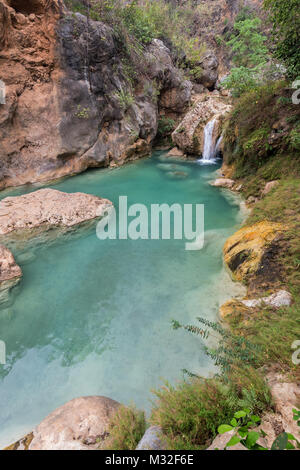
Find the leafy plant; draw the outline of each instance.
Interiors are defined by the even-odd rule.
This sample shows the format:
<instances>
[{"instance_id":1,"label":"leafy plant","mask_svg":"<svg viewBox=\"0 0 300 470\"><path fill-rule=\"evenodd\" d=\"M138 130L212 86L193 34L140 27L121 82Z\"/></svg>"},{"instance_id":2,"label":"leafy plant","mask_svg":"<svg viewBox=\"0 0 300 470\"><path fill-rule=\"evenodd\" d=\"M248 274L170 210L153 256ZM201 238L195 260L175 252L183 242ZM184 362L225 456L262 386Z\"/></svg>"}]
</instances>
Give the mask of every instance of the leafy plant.
<instances>
[{"instance_id":1,"label":"leafy plant","mask_svg":"<svg viewBox=\"0 0 300 470\"><path fill-rule=\"evenodd\" d=\"M300 124L295 127L295 128L291 130L289 137L291 147L296 150L300 150Z\"/></svg>"},{"instance_id":2,"label":"leafy plant","mask_svg":"<svg viewBox=\"0 0 300 470\"><path fill-rule=\"evenodd\" d=\"M234 417L230 420L230 425L226 424L219 426L218 431L220 434L224 434L228 432L234 431L235 433L228 442L224 448L228 448L237 444L240 443L248 449L255 450L263 450L264 448L257 443L260 437L265 437L266 434L262 431L258 432L251 429L255 427L260 423L260 418L255 415L251 415L249 409L244 409L234 413Z\"/></svg>"},{"instance_id":3,"label":"leafy plant","mask_svg":"<svg viewBox=\"0 0 300 470\"><path fill-rule=\"evenodd\" d=\"M230 74L223 82L223 86L227 89L231 90L233 97L237 98L249 91L254 90L258 87L258 81L256 71L255 69L250 69L242 66L240 67L236 67L232 69Z\"/></svg>"},{"instance_id":4,"label":"leafy plant","mask_svg":"<svg viewBox=\"0 0 300 470\"><path fill-rule=\"evenodd\" d=\"M157 401L152 410L151 420L152 424L161 426L166 437L169 449L189 450L205 449L208 439L215 437L219 425L231 416L232 408L226 399L227 395L227 391L221 383L213 379L209 380L201 379L194 379L189 382L182 382L175 387L167 383L161 389L154 391Z\"/></svg>"},{"instance_id":5,"label":"leafy plant","mask_svg":"<svg viewBox=\"0 0 300 470\"><path fill-rule=\"evenodd\" d=\"M125 111L129 109L134 103L134 99L133 95L129 92L125 90L122 89L116 93L116 95L119 101L121 108Z\"/></svg>"},{"instance_id":6,"label":"leafy plant","mask_svg":"<svg viewBox=\"0 0 300 470\"><path fill-rule=\"evenodd\" d=\"M267 38L260 32L261 20L257 17L252 18L245 18L235 23L234 28L234 34L228 43L228 44L232 49L234 55L233 60L236 65L242 67L254 67L265 62L268 54L268 49L265 44Z\"/></svg>"},{"instance_id":7,"label":"leafy plant","mask_svg":"<svg viewBox=\"0 0 300 470\"><path fill-rule=\"evenodd\" d=\"M157 134L159 138L163 138L171 134L171 133L174 129L175 125L175 121L173 119L163 116L159 119L158 124L158 129Z\"/></svg>"},{"instance_id":8,"label":"leafy plant","mask_svg":"<svg viewBox=\"0 0 300 470\"><path fill-rule=\"evenodd\" d=\"M234 434L226 444L225 449L240 444L249 450L268 450L267 448L258 443L260 438L264 438L268 435L261 429L253 430L253 428L257 428L261 421L260 417L256 415L253 415L249 409L244 409L234 413L234 417L231 419L230 424L223 424L219 426L218 431L220 434L224 434L228 432L234 432ZM300 448L300 443L291 433L283 432L275 439L271 447L271 450L292 450L296 447ZM295 420L300 419L300 411L293 410ZM300 422L298 422L298 423L300 427Z\"/></svg>"},{"instance_id":9,"label":"leafy plant","mask_svg":"<svg viewBox=\"0 0 300 470\"><path fill-rule=\"evenodd\" d=\"M215 337L218 343L215 349L209 348L206 346L203 347L207 355L212 358L216 366L220 368L222 377L227 377L229 372L233 369L234 366L244 365L252 365L256 363L258 353L260 348L241 336L235 335L229 331L224 329L219 323L212 322L203 318L199 317L196 319L203 325L208 327L204 329L194 325L181 325L178 321L174 320L172 322L173 328L176 330L182 328L191 333L204 339L208 339L212 331L216 333ZM188 375L194 375L185 370Z\"/></svg>"},{"instance_id":10,"label":"leafy plant","mask_svg":"<svg viewBox=\"0 0 300 470\"><path fill-rule=\"evenodd\" d=\"M77 112L76 110L75 116L80 119L89 119L90 115L90 108L88 107L83 107L80 105L77 106Z\"/></svg>"},{"instance_id":11,"label":"leafy plant","mask_svg":"<svg viewBox=\"0 0 300 470\"><path fill-rule=\"evenodd\" d=\"M227 43L231 48L233 53L233 61L236 67L232 69L230 74L224 82L225 88L230 89L234 97L239 97L246 92L256 89L260 85L263 80L262 72L268 57L268 49L265 44L267 38L260 32L261 24L261 19L250 14L247 9L243 9L240 13L234 26L234 33L231 38Z\"/></svg>"}]
</instances>

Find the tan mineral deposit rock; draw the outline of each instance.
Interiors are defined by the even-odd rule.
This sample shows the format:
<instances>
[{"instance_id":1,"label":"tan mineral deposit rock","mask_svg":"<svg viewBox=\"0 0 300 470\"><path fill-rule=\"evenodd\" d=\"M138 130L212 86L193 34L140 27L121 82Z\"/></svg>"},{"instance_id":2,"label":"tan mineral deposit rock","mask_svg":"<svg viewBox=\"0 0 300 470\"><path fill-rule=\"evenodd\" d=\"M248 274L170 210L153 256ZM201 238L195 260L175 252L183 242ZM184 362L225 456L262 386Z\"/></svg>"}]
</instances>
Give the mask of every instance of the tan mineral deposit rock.
<instances>
[{"instance_id":1,"label":"tan mineral deposit rock","mask_svg":"<svg viewBox=\"0 0 300 470\"><path fill-rule=\"evenodd\" d=\"M261 264L264 255L270 246L287 228L281 224L267 221L262 221L251 226L243 227L227 240L224 247L224 259L226 264L232 273L234 278L239 281L246 280L251 274L255 274L258 270Z\"/></svg>"}]
</instances>

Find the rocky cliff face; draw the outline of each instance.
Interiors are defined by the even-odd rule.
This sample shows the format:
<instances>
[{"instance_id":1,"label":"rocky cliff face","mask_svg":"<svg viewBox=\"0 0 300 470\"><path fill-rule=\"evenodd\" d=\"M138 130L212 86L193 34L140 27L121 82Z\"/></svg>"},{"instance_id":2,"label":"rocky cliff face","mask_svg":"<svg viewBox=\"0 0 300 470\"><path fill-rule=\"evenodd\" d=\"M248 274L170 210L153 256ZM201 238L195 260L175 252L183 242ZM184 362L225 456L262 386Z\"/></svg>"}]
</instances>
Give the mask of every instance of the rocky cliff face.
<instances>
[{"instance_id":1,"label":"rocky cliff face","mask_svg":"<svg viewBox=\"0 0 300 470\"><path fill-rule=\"evenodd\" d=\"M123 47L116 38L112 29L103 23L90 20L78 13L68 12L61 0L0 0L0 79L6 84L6 103L0 106L0 188L32 182L43 181L83 171L88 168L121 164L126 160L146 155L157 132L159 107L167 113L180 114L189 103L192 86L173 65L169 51L161 41L154 40L139 59L143 70L132 90L127 74Z\"/></svg>"}]
</instances>

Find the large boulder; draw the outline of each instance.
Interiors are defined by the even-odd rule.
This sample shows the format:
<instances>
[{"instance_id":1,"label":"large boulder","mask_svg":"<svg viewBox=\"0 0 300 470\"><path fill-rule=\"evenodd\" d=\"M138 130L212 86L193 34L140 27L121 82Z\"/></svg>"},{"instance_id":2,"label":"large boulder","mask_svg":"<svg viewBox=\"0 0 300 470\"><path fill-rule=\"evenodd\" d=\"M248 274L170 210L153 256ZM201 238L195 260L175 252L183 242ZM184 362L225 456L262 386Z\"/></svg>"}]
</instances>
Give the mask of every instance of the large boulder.
<instances>
[{"instance_id":1,"label":"large boulder","mask_svg":"<svg viewBox=\"0 0 300 470\"><path fill-rule=\"evenodd\" d=\"M167 445L166 440L163 435L162 429L158 426L150 426L152 427L148 428L138 445L136 449L137 450L165 450L167 449Z\"/></svg>"},{"instance_id":2,"label":"large boulder","mask_svg":"<svg viewBox=\"0 0 300 470\"><path fill-rule=\"evenodd\" d=\"M20 196L14 197L7 197L0 202L0 238L7 240L11 238L23 236L30 239L38 233L49 230L49 228L58 228L67 231L74 227L100 217L104 215L108 207L113 206L109 200L82 193L72 193L70 194L51 189L40 189L40 190Z\"/></svg>"},{"instance_id":3,"label":"large boulder","mask_svg":"<svg viewBox=\"0 0 300 470\"><path fill-rule=\"evenodd\" d=\"M90 450L97 449L102 441L106 439L109 425L110 419L119 407L119 403L106 397L95 396L74 399L54 411L39 424L32 434L32 440L28 446L28 450Z\"/></svg>"},{"instance_id":4,"label":"large boulder","mask_svg":"<svg viewBox=\"0 0 300 470\"><path fill-rule=\"evenodd\" d=\"M154 39L148 47L146 54L146 58L148 65L148 75L151 80L155 80L158 85L160 84L161 92L159 99L159 105L160 109L181 113L185 110L190 102L193 85L189 80L185 80L181 71L176 68L173 63L171 57L171 52L161 40Z\"/></svg>"},{"instance_id":5,"label":"large boulder","mask_svg":"<svg viewBox=\"0 0 300 470\"><path fill-rule=\"evenodd\" d=\"M22 270L17 264L12 253L4 246L0 244L0 303L6 302L9 300L9 296L10 290L18 284L22 276Z\"/></svg>"},{"instance_id":6,"label":"large boulder","mask_svg":"<svg viewBox=\"0 0 300 470\"><path fill-rule=\"evenodd\" d=\"M212 138L214 146L216 144L217 140L221 133L221 125L226 114L231 110L231 106L223 99L218 95L204 95L199 98L189 112L188 112L172 134L172 139L175 145L188 154L202 155L204 147L204 129L206 125L210 120L214 119L215 121Z\"/></svg>"},{"instance_id":7,"label":"large boulder","mask_svg":"<svg viewBox=\"0 0 300 470\"><path fill-rule=\"evenodd\" d=\"M263 265L265 256L275 242L279 240L283 233L287 229L284 225L267 221L262 221L250 226L243 227L227 240L223 248L225 262L233 275L234 279L239 281L248 280L250 276L257 273ZM267 259L265 264L267 265Z\"/></svg>"},{"instance_id":8,"label":"large boulder","mask_svg":"<svg viewBox=\"0 0 300 470\"><path fill-rule=\"evenodd\" d=\"M202 73L200 77L196 79L197 83L201 84L207 88L210 89L214 88L215 85L218 80L218 69L219 63L218 59L214 53L210 51L207 51L199 63L199 65L202 69Z\"/></svg>"}]
</instances>

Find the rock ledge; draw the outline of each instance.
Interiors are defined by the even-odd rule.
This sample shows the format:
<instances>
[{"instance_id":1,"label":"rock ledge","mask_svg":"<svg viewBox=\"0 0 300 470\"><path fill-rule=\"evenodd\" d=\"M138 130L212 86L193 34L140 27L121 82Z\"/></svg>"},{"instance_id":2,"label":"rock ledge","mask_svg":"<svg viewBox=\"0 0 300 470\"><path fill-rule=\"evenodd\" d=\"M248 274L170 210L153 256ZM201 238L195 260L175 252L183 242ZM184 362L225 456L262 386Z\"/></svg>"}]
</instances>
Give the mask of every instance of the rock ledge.
<instances>
[{"instance_id":1,"label":"rock ledge","mask_svg":"<svg viewBox=\"0 0 300 470\"><path fill-rule=\"evenodd\" d=\"M108 200L99 198L91 195L80 193L69 194L52 189L42 189L37 191L17 197L8 197L2 200L0 204L0 236L27 231L33 234L35 229L47 229L50 227L55 227L70 228L96 218L103 216L108 206L113 204Z\"/></svg>"}]
</instances>

